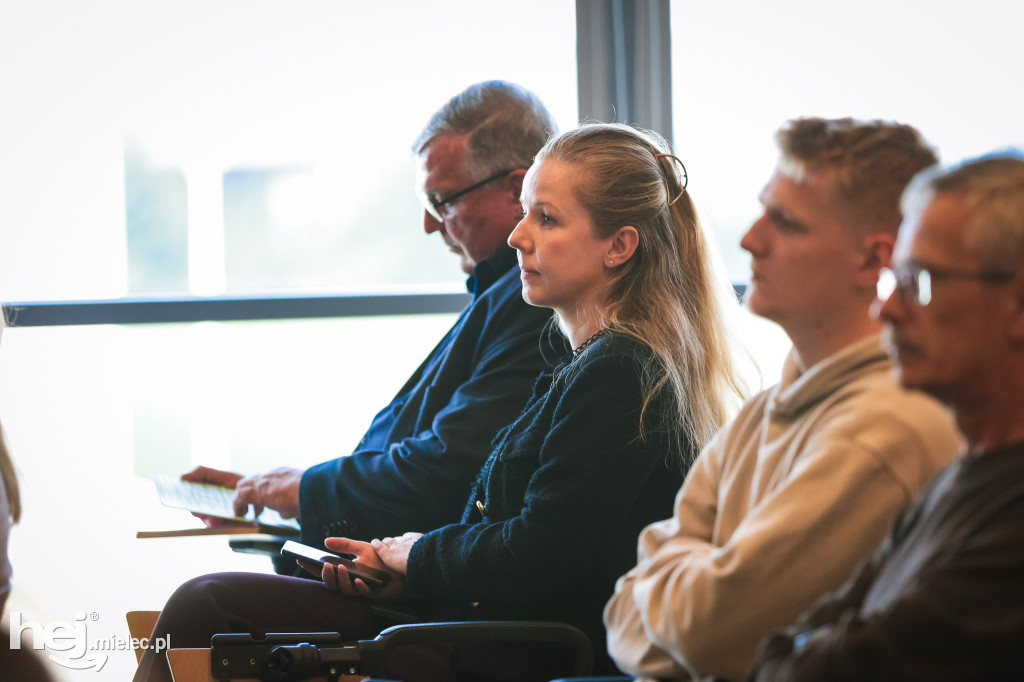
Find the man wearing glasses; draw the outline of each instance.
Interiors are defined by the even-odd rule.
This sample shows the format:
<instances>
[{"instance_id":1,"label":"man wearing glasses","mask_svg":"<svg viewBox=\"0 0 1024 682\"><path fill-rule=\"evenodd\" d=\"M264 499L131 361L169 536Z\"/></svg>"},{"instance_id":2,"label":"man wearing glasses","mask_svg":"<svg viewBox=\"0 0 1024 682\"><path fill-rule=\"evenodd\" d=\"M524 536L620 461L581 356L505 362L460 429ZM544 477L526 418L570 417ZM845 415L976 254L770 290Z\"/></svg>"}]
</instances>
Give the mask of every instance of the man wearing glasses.
<instances>
[{"instance_id":1,"label":"man wearing glasses","mask_svg":"<svg viewBox=\"0 0 1024 682\"><path fill-rule=\"evenodd\" d=\"M897 514L955 454L960 442L950 415L937 400L898 388L880 340L881 325L870 316L880 269L888 265L901 216L899 196L913 175L937 160L915 129L908 126L876 121L797 119L778 131L781 160L761 195L763 213L740 242L753 255L748 305L753 312L778 323L794 343L779 384L751 399L696 460L678 497L674 518L648 526L640 536L638 565L619 580L605 613L610 653L622 669L644 677L744 680L754 662L758 643L766 634L789 623L821 595L843 584L860 560L877 547Z\"/></svg>"},{"instance_id":2,"label":"man wearing glasses","mask_svg":"<svg viewBox=\"0 0 1024 682\"><path fill-rule=\"evenodd\" d=\"M767 641L753 678L757 680L886 680L942 682L948 680L1024 680L1024 464L1024 249L1024 156L1001 155L985 157L948 169L930 171L916 178L905 198L906 216L895 251L893 272L880 283L880 317L887 325L887 343L900 384L925 391L949 404L967 441L967 453L942 472L898 520L888 540L842 589L826 598L787 631Z\"/></svg>"},{"instance_id":3,"label":"man wearing glasses","mask_svg":"<svg viewBox=\"0 0 1024 682\"><path fill-rule=\"evenodd\" d=\"M424 230L437 233L460 259L473 301L391 403L378 413L353 454L302 470L284 468L249 477L201 467L183 476L188 480L234 486L236 512L269 507L301 520L303 542L321 547L326 536L340 536L368 540L415 530L424 532L458 520L475 477L490 452L493 436L518 416L538 375L546 367L539 349L539 336L551 313L523 302L515 252L506 243L520 217L520 187L527 168L556 126L547 110L534 94L514 84L494 80L473 85L447 102L430 120L413 148L420 165L418 193L424 203ZM294 564L281 569L291 573Z\"/></svg>"}]
</instances>

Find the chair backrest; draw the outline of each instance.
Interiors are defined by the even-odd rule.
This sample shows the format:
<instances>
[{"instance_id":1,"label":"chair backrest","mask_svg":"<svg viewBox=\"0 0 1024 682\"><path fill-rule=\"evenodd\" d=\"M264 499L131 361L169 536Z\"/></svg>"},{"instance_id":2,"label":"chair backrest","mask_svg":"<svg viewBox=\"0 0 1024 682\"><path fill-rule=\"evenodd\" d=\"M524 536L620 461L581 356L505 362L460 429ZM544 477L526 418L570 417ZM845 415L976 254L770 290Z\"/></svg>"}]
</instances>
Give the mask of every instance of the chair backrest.
<instances>
[{"instance_id":1,"label":"chair backrest","mask_svg":"<svg viewBox=\"0 0 1024 682\"><path fill-rule=\"evenodd\" d=\"M126 613L126 618L130 635L133 640L149 639L154 629L155 624L160 614L160 611L131 611ZM140 660L144 652L144 648L138 647L135 651L137 662Z\"/></svg>"}]
</instances>

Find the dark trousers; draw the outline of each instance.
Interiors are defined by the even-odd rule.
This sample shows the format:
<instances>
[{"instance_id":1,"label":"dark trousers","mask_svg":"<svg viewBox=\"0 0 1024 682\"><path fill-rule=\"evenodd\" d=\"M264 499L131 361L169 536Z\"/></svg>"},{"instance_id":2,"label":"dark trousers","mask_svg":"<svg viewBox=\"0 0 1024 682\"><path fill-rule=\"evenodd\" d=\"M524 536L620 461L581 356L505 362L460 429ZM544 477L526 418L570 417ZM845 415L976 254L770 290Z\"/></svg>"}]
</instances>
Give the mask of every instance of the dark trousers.
<instances>
[{"instance_id":1,"label":"dark trousers","mask_svg":"<svg viewBox=\"0 0 1024 682\"><path fill-rule=\"evenodd\" d=\"M183 584L170 597L155 626L150 646L160 637L174 648L208 648L213 634L244 633L260 635L271 633L338 632L346 642L374 638L382 629L398 623L371 612L372 601L348 597L328 589L318 580L276 575L244 573L218 573L198 577ZM567 660L562 649L539 644L527 645L517 650L497 644L492 651L486 645L459 649L457 653L445 646L407 645L398 648L388 656L387 678L412 682L503 680L547 680L567 674ZM173 682L164 652L157 655L151 647L143 656L133 682ZM457 612L432 614L442 620L462 620Z\"/></svg>"},{"instance_id":2,"label":"dark trousers","mask_svg":"<svg viewBox=\"0 0 1024 682\"><path fill-rule=\"evenodd\" d=\"M346 641L374 638L383 628L394 624L370 614L370 601L351 598L326 588L320 581L286 576L244 573L218 573L198 577L181 585L169 599L156 624L152 639L168 637L173 648L209 648L211 636L219 633L318 632L339 632ZM158 655L150 648L143 654L134 682L172 682L164 652ZM395 676L402 680L402 661L393 661ZM414 679L424 672L421 660L416 662L416 675L404 679Z\"/></svg>"}]
</instances>

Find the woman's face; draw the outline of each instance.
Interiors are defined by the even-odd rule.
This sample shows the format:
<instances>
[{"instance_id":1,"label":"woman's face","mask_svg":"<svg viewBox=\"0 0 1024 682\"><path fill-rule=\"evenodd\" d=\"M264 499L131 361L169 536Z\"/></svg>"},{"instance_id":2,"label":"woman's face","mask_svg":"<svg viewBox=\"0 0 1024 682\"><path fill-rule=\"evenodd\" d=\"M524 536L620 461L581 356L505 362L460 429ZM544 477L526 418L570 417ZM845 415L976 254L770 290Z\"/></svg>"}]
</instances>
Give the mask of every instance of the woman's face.
<instances>
[{"instance_id":1,"label":"woman's face","mask_svg":"<svg viewBox=\"0 0 1024 682\"><path fill-rule=\"evenodd\" d=\"M598 238L588 212L578 203L573 194L575 180L572 166L556 160L548 159L532 166L526 174L521 195L524 215L507 242L518 251L524 299L532 305L552 308L563 318L581 319L600 308L609 272L608 254L615 237Z\"/></svg>"}]
</instances>

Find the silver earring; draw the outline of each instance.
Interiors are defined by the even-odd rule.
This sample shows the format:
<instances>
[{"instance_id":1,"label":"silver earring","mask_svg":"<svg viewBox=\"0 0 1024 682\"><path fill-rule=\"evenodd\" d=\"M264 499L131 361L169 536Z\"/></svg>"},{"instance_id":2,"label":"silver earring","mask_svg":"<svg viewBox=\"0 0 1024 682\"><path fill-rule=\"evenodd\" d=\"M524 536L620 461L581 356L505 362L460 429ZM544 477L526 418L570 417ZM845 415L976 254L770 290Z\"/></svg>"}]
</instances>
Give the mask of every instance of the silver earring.
<instances>
[{"instance_id":1,"label":"silver earring","mask_svg":"<svg viewBox=\"0 0 1024 682\"><path fill-rule=\"evenodd\" d=\"M610 265L614 265L615 261L612 259L610 259L609 262Z\"/></svg>"}]
</instances>

